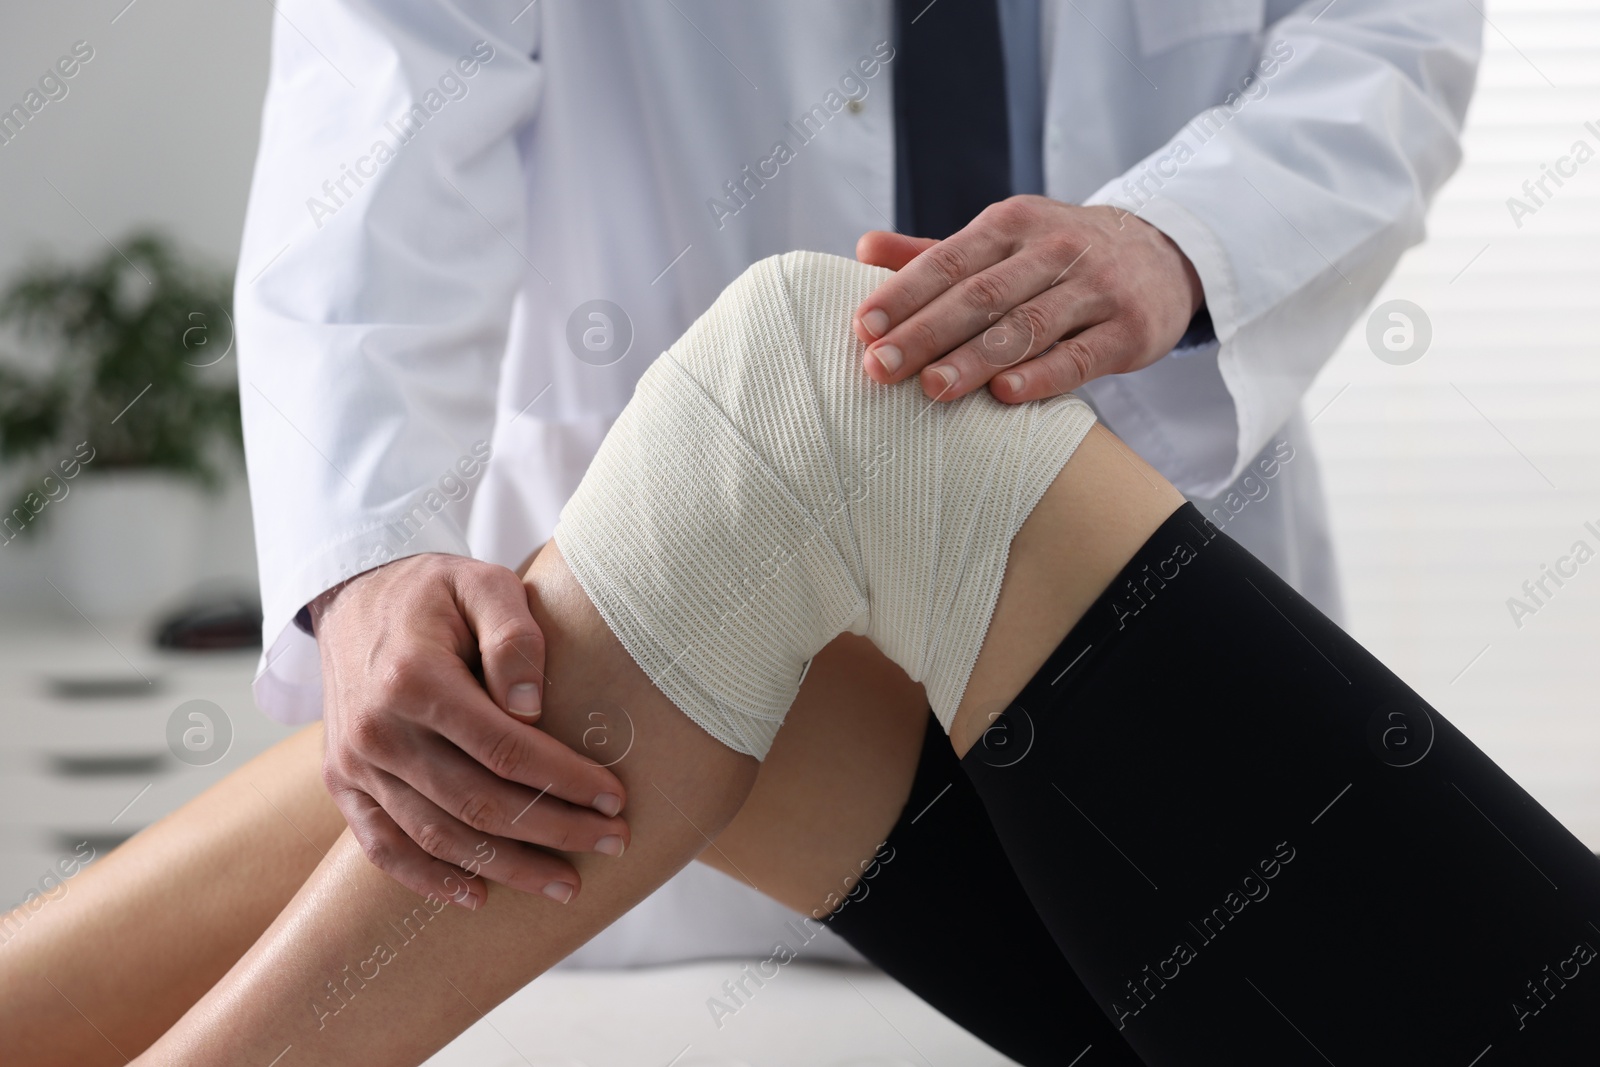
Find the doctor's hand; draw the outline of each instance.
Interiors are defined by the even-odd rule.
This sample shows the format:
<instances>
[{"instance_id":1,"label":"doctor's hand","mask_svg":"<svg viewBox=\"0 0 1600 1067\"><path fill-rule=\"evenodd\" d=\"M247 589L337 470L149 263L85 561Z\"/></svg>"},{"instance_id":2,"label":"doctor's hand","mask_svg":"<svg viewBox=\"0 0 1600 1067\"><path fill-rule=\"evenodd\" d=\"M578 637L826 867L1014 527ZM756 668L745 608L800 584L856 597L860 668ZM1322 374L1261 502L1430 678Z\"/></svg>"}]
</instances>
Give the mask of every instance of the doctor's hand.
<instances>
[{"instance_id":1,"label":"doctor's hand","mask_svg":"<svg viewBox=\"0 0 1600 1067\"><path fill-rule=\"evenodd\" d=\"M615 775L538 728L545 641L530 611L526 587L510 569L446 554L421 554L379 566L320 596L311 606L324 677L324 783L370 861L417 894L442 896L473 909L487 897L476 875L565 902L576 892L580 878L566 858L539 848L619 854L630 833L618 813L626 793Z\"/></svg>"},{"instance_id":2,"label":"doctor's hand","mask_svg":"<svg viewBox=\"0 0 1600 1067\"><path fill-rule=\"evenodd\" d=\"M1171 239L1145 221L1111 206L1080 206L1024 194L991 205L958 232L941 241L870 230L857 243L858 260L898 271L862 302L853 319L856 335L867 347L863 368L874 381L892 383L919 373L923 392L931 399L955 399L987 384L996 398L1009 404L1064 394L1099 376L1138 370L1166 355L1183 335L1205 296L1194 267Z\"/></svg>"}]
</instances>

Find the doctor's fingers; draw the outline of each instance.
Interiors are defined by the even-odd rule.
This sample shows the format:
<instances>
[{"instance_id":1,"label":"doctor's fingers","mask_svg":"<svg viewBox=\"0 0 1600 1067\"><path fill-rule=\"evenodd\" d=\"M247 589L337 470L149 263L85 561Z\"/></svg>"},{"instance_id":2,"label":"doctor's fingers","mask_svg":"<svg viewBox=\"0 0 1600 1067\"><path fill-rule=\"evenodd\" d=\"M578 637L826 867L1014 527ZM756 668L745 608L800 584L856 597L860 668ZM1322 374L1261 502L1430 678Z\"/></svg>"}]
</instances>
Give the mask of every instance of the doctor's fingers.
<instances>
[{"instance_id":1,"label":"doctor's fingers","mask_svg":"<svg viewBox=\"0 0 1600 1067\"><path fill-rule=\"evenodd\" d=\"M948 354L932 361L920 374L920 383L927 398L950 401L982 387L996 377L1047 351L1058 339L1075 334L1110 317L1114 305L1104 294L1086 286L1059 284L1052 287L1047 276L1037 290L1000 310L989 312L985 322L971 318L957 319L963 312L958 307L945 312L938 303L918 315L933 321L945 317L951 324L939 343ZM971 334L961 335L976 322Z\"/></svg>"},{"instance_id":2,"label":"doctor's fingers","mask_svg":"<svg viewBox=\"0 0 1600 1067\"><path fill-rule=\"evenodd\" d=\"M1061 282L1062 266L1052 257L1030 249L956 283L890 331L881 344L868 348L865 360L869 375L880 381L896 381L920 372L928 396L952 400L984 384L994 373L1046 348L1053 340L1106 316L1110 302L1097 287ZM898 366L894 376L884 373L891 362Z\"/></svg>"},{"instance_id":3,"label":"doctor's fingers","mask_svg":"<svg viewBox=\"0 0 1600 1067\"><path fill-rule=\"evenodd\" d=\"M857 337L869 346L866 373L880 382L897 381L912 374L993 323L996 316L1059 281L1094 242L1093 226L1101 220L1083 210L1041 197L1016 196L988 207L958 232L924 250L862 300L853 320ZM858 242L858 250L882 259L889 250L867 237Z\"/></svg>"},{"instance_id":4,"label":"doctor's fingers","mask_svg":"<svg viewBox=\"0 0 1600 1067\"><path fill-rule=\"evenodd\" d=\"M856 246L856 257L861 262L898 271L927 248L939 243L937 239L905 235L893 230L868 230L858 240ZM871 343L876 337L860 328L857 318L856 335L864 343Z\"/></svg>"},{"instance_id":5,"label":"doctor's fingers","mask_svg":"<svg viewBox=\"0 0 1600 1067\"><path fill-rule=\"evenodd\" d=\"M378 788L387 797L383 803L368 794L353 790L334 798L344 812L354 837L371 863L421 897L449 901L473 911L487 899L488 889L481 879L490 879L523 891L537 892L566 902L581 884L575 868L562 857L479 833L451 818L396 779L390 778Z\"/></svg>"},{"instance_id":6,"label":"doctor's fingers","mask_svg":"<svg viewBox=\"0 0 1600 1067\"><path fill-rule=\"evenodd\" d=\"M625 803L626 792L619 778L609 769L542 730L501 712L475 684L453 686L420 703L420 714L412 716L432 741L435 733L497 778L547 792L553 797L608 817L617 815ZM435 758L432 746L411 736L367 738L361 750L373 763L417 786L433 769L429 761Z\"/></svg>"},{"instance_id":7,"label":"doctor's fingers","mask_svg":"<svg viewBox=\"0 0 1600 1067\"><path fill-rule=\"evenodd\" d=\"M450 573L457 607L475 638L483 669L484 684L495 703L527 722L534 722L541 710L545 676L545 639L531 612L528 589L515 572L501 566L480 564L455 568Z\"/></svg>"},{"instance_id":8,"label":"doctor's fingers","mask_svg":"<svg viewBox=\"0 0 1600 1067\"><path fill-rule=\"evenodd\" d=\"M390 813L399 817L389 806L389 782L396 781L448 815L450 821L476 832L568 852L598 851L620 855L631 835L625 820L600 814L589 807L572 805L554 794L552 781L531 788L496 776L453 747L434 737L423 741L417 758L405 768L403 781L385 773L373 776L369 789Z\"/></svg>"},{"instance_id":9,"label":"doctor's fingers","mask_svg":"<svg viewBox=\"0 0 1600 1067\"><path fill-rule=\"evenodd\" d=\"M1087 382L1106 374L1124 371L1137 345L1124 322L1111 320L1090 327L1058 342L1048 350L1017 366L1000 372L990 383L990 392L998 399L1008 404L1054 397L1075 390Z\"/></svg>"},{"instance_id":10,"label":"doctor's fingers","mask_svg":"<svg viewBox=\"0 0 1600 1067\"><path fill-rule=\"evenodd\" d=\"M1033 284L1030 265L1011 262L1019 243L1011 233L987 222L987 211L951 237L928 246L875 289L858 307L852 320L856 336L869 345L863 367L874 380L886 383L909 377L987 324L986 312L1009 309L997 306L1009 295L1032 284L1031 290L1015 295L1013 302L1034 294L1048 283L1048 275ZM978 325L939 348L942 335L935 334L922 316L934 303L943 304L945 313L963 306Z\"/></svg>"}]
</instances>

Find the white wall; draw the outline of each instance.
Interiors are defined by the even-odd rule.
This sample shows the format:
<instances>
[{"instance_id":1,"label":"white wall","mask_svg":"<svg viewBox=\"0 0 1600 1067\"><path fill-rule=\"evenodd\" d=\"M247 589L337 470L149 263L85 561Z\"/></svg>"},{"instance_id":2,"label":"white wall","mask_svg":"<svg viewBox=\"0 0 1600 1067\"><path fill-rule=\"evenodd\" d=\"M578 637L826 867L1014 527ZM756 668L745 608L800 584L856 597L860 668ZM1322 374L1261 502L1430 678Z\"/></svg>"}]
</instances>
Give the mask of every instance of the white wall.
<instances>
[{"instance_id":1,"label":"white wall","mask_svg":"<svg viewBox=\"0 0 1600 1067\"><path fill-rule=\"evenodd\" d=\"M1502 0L1489 6L1485 59L1465 138L1466 162L1435 202L1427 242L1407 255L1377 302L1403 297L1423 307L1434 327L1433 345L1417 363L1395 367L1374 358L1359 324L1304 402L1322 455L1353 634L1470 735L1593 848L1600 848L1600 558L1588 563L1517 628L1505 602L1581 538L1600 551L1600 536L1582 527L1600 518L1600 157L1586 164L1517 228L1505 202L1581 139L1600 152L1600 9L1582 0Z\"/></svg>"}]
</instances>

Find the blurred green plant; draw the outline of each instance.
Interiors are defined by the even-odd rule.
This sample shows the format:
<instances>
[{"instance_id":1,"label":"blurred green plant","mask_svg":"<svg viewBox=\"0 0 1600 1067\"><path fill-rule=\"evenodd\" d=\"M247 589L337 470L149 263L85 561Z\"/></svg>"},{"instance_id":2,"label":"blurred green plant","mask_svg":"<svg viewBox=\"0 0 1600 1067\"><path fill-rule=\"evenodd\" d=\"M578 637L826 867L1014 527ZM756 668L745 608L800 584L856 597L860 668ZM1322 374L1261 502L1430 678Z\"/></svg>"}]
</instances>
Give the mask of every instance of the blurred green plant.
<instances>
[{"instance_id":1,"label":"blurred green plant","mask_svg":"<svg viewBox=\"0 0 1600 1067\"><path fill-rule=\"evenodd\" d=\"M120 248L83 265L38 264L20 273L0 292L0 324L11 326L20 338L47 347L51 359L43 369L30 367L13 355L0 355L0 461L19 463L68 454L79 441L94 447L93 470L166 470L213 490L223 484L223 460L243 453L236 372L224 359L232 347L231 278L226 272L190 262L164 234L144 230L120 242Z\"/></svg>"}]
</instances>

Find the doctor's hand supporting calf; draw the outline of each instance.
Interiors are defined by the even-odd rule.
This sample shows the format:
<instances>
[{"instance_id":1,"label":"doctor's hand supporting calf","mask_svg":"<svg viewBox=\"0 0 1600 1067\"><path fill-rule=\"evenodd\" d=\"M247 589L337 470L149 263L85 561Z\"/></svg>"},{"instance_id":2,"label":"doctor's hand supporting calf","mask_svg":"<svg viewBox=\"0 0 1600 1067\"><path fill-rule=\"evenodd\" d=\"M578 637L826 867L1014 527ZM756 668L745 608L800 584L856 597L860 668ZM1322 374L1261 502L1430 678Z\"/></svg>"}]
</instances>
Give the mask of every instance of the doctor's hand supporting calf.
<instances>
[{"instance_id":1,"label":"doctor's hand supporting calf","mask_svg":"<svg viewBox=\"0 0 1600 1067\"><path fill-rule=\"evenodd\" d=\"M1205 300L1196 268L1169 237L1137 216L1110 206L1078 206L1039 196L1021 194L992 205L943 242L875 230L864 235L857 245L858 259L899 272L866 299L855 313L856 336L868 346L862 366L875 381L890 384L920 373L922 390L931 399L952 400L987 384L995 398L1008 403L1042 399L1067 393L1100 376L1143 369L1172 350Z\"/></svg>"},{"instance_id":2,"label":"doctor's hand supporting calf","mask_svg":"<svg viewBox=\"0 0 1600 1067\"><path fill-rule=\"evenodd\" d=\"M462 557L433 553L407 557L370 570L322 595L310 605L323 671L325 733L323 781L369 860L425 898L443 883L461 887L450 896L458 905L475 910L488 891L479 880L453 878L463 869L488 872L484 857L495 856L494 880L566 903L581 883L569 860L542 848L621 855L630 835L619 813L626 793L618 777L539 729L546 650L521 580L507 568Z\"/></svg>"}]
</instances>

